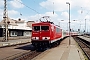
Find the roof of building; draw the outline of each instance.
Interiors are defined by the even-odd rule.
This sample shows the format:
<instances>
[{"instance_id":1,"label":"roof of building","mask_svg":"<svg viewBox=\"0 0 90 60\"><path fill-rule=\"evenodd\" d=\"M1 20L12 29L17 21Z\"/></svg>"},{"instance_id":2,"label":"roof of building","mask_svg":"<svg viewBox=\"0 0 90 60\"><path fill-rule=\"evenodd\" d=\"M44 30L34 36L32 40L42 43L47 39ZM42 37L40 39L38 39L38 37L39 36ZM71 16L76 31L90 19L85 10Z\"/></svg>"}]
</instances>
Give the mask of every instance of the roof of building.
<instances>
[{"instance_id":1,"label":"roof of building","mask_svg":"<svg viewBox=\"0 0 90 60\"><path fill-rule=\"evenodd\" d=\"M21 20L20 17L18 20L12 19L11 20L8 16L7 21L8 25L17 26L18 26L19 23L23 23L21 24L25 23L27 24L23 24L27 27L25 29L31 28L30 29L32 28L32 24L36 22L32 21L25 22L25 20ZM5 25L6 24L4 18L0 23L0 25ZM19 29L21 28L16 28Z\"/></svg>"},{"instance_id":2,"label":"roof of building","mask_svg":"<svg viewBox=\"0 0 90 60\"><path fill-rule=\"evenodd\" d=\"M13 19L7 18L7 23L10 25L17 25L15 20ZM5 20L3 19L0 23L0 25L4 25L5 24Z\"/></svg>"}]
</instances>

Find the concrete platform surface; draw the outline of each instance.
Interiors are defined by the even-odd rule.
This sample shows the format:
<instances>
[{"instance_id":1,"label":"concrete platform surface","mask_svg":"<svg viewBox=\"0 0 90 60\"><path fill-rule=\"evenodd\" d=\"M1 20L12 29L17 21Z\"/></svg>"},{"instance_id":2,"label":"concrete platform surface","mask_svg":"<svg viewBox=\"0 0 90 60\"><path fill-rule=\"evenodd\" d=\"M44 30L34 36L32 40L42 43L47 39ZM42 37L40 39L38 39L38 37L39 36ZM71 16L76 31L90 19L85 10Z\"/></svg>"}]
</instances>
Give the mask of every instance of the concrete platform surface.
<instances>
[{"instance_id":1,"label":"concrete platform surface","mask_svg":"<svg viewBox=\"0 0 90 60\"><path fill-rule=\"evenodd\" d=\"M0 42L0 47L9 46L13 45L18 44L24 43L31 42L31 39L19 39L17 40L9 40L6 42Z\"/></svg>"},{"instance_id":2,"label":"concrete platform surface","mask_svg":"<svg viewBox=\"0 0 90 60\"><path fill-rule=\"evenodd\" d=\"M70 46L69 44L69 40L67 37L66 39L62 41L60 45L54 48L48 50L44 52L38 56L31 60L85 60L85 59L81 51L77 46L76 43L72 37L70 39Z\"/></svg>"}]
</instances>

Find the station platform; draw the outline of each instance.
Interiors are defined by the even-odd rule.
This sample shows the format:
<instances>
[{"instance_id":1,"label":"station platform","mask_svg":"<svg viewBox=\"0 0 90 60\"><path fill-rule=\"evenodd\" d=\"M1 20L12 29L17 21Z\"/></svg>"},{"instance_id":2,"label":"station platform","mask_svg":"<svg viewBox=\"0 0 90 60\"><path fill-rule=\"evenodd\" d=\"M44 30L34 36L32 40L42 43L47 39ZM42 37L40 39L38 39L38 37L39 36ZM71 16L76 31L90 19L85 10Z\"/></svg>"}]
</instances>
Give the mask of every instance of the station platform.
<instances>
[{"instance_id":1,"label":"station platform","mask_svg":"<svg viewBox=\"0 0 90 60\"><path fill-rule=\"evenodd\" d=\"M0 42L0 47L10 46L13 45L26 43L31 42L30 38L28 39L23 39L13 40L9 40L6 42Z\"/></svg>"},{"instance_id":2,"label":"station platform","mask_svg":"<svg viewBox=\"0 0 90 60\"><path fill-rule=\"evenodd\" d=\"M48 50L44 52L38 56L31 60L85 60L84 56L81 49L79 48L77 44L71 36L70 40L68 39L70 38L66 38L66 39L62 41L60 45L54 48ZM70 42L70 46L69 43L69 41Z\"/></svg>"}]
</instances>

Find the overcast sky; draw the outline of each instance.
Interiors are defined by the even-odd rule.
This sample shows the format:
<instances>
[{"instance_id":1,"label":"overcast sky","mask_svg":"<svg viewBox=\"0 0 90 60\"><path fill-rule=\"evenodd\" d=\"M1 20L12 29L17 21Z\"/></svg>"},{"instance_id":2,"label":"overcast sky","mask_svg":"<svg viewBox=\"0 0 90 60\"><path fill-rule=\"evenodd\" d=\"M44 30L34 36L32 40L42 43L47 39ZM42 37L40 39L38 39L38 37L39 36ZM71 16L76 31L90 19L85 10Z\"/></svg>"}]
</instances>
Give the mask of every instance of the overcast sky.
<instances>
[{"instance_id":1,"label":"overcast sky","mask_svg":"<svg viewBox=\"0 0 90 60\"><path fill-rule=\"evenodd\" d=\"M83 31L85 28L85 18L86 20L86 24L87 22L86 26L86 30L88 31L90 30L89 26L90 28L90 22L89 24L90 20L90 0L7 0L7 2L8 14L9 18L13 19L17 19L20 18L25 20L26 21L34 20L35 21L39 20L40 17L45 16L50 16L51 18L51 22L52 20L55 24L59 24L62 28L66 30L67 28L68 30L68 25L67 27L68 23L69 11L68 12L69 8L69 5L65 3L68 2L70 3L70 15L71 25L71 29L78 30L76 29L81 29ZM3 18L4 2L4 1L5 0L0 0L0 22ZM53 11L54 9L54 13L53 15ZM60 21L63 20L65 21ZM72 21L75 20L77 21Z\"/></svg>"}]
</instances>

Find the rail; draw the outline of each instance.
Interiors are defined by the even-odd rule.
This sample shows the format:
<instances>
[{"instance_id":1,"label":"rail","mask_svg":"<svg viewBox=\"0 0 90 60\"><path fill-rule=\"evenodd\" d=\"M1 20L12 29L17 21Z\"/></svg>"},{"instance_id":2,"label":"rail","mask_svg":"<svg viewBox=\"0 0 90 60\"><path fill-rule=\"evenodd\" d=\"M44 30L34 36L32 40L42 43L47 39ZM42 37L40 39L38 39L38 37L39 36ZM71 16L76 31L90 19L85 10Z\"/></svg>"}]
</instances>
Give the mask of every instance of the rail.
<instances>
[{"instance_id":1,"label":"rail","mask_svg":"<svg viewBox=\"0 0 90 60\"><path fill-rule=\"evenodd\" d=\"M89 60L90 60L90 43L78 37L74 37L75 40L78 44L82 50Z\"/></svg>"}]
</instances>

